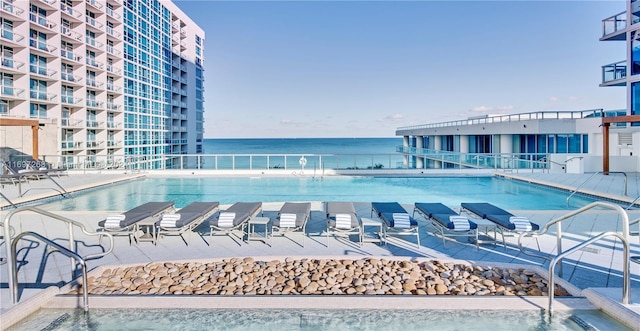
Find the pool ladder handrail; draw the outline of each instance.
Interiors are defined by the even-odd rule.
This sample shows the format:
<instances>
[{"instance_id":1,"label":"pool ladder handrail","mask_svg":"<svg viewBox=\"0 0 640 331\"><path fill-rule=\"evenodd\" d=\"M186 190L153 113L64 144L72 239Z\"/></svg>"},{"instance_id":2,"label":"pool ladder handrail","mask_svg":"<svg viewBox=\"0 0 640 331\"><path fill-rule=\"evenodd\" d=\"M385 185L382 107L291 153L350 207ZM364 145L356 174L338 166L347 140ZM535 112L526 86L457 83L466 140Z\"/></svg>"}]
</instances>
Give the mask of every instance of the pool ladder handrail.
<instances>
[{"instance_id":1,"label":"pool ladder handrail","mask_svg":"<svg viewBox=\"0 0 640 331\"><path fill-rule=\"evenodd\" d=\"M630 304L630 261L629 234L631 225L640 222L640 219L630 222L627 212L619 205L605 202L597 201L564 215L549 222L541 229L536 232L522 232L518 238L518 245L521 252L527 255L541 258L549 261L548 280L548 299L549 297L548 311L553 313L553 303L555 283L554 277L556 265L559 263L558 270L558 276L562 278L562 260L565 256L574 252L606 237L612 236L621 240L623 247L623 271L622 304ZM614 210L619 214L622 220L622 234L610 231L599 234L565 251L562 248L562 221L587 211L596 207L600 207ZM526 236L539 236L548 232L549 228L556 224L557 250L558 254L552 258L539 254L526 251L522 245L522 238Z\"/></svg>"},{"instance_id":2,"label":"pool ladder handrail","mask_svg":"<svg viewBox=\"0 0 640 331\"><path fill-rule=\"evenodd\" d=\"M577 191L594 177L599 174L605 173L601 171L599 171L594 173L586 180L572 191L570 195L566 198L566 205L569 206L569 202L571 198L572 197L577 193L579 192ZM628 179L627 174L624 172L620 172L610 171L609 174L617 173L619 174L623 174L624 176L624 195L627 196L627 192L628 184L627 186Z\"/></svg>"},{"instance_id":3,"label":"pool ladder handrail","mask_svg":"<svg viewBox=\"0 0 640 331\"><path fill-rule=\"evenodd\" d=\"M54 247L61 253L69 257L71 261L72 278L75 275L77 264L78 262L83 266L83 291L88 288L86 276L86 261L97 259L101 258L111 253L114 245L113 236L109 233L100 232L100 233L88 231L82 223L73 220L38 208L26 206L13 210L6 215L3 223L4 237L7 248L6 247L9 272L9 286L12 298L14 304L18 302L17 262L17 242L25 236L32 236ZM25 211L29 211L38 214L49 217L67 224L69 232L69 249L37 233L30 231L24 231L12 238L11 228L11 222L14 215ZM78 228L86 235L100 237L100 245L102 246L101 237L106 236L109 241L109 249L101 253L80 256L77 252L77 244L74 238L74 227ZM85 296L85 310L88 309L88 300ZM21 219L22 223L29 219Z\"/></svg>"}]
</instances>

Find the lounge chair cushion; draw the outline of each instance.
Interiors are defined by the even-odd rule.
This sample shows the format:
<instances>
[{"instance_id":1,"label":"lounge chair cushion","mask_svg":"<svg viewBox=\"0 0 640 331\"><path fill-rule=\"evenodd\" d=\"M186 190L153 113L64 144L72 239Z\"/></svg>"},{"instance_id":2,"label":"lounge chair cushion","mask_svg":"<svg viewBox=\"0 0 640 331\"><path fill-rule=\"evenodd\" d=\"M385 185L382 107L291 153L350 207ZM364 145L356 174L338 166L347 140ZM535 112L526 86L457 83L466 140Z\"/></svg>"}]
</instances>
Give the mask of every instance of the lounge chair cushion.
<instances>
[{"instance_id":1,"label":"lounge chair cushion","mask_svg":"<svg viewBox=\"0 0 640 331\"><path fill-rule=\"evenodd\" d=\"M453 230L456 231L468 231L471 229L471 225L467 217L463 216L455 215L457 216L450 216L449 219L453 226Z\"/></svg>"},{"instance_id":2,"label":"lounge chair cushion","mask_svg":"<svg viewBox=\"0 0 640 331\"><path fill-rule=\"evenodd\" d=\"M160 226L163 228L173 228L178 227L177 223L180 219L181 218L181 214L163 214L161 219Z\"/></svg>"},{"instance_id":3,"label":"lounge chair cushion","mask_svg":"<svg viewBox=\"0 0 640 331\"><path fill-rule=\"evenodd\" d=\"M232 212L223 212L219 214L218 223L218 227L229 228L233 227L234 225L234 220L236 216L236 213Z\"/></svg>"},{"instance_id":4,"label":"lounge chair cushion","mask_svg":"<svg viewBox=\"0 0 640 331\"><path fill-rule=\"evenodd\" d=\"M392 216L394 223L392 227L395 228L410 228L411 224L410 223L410 218L409 214L405 213L393 213Z\"/></svg>"},{"instance_id":5,"label":"lounge chair cushion","mask_svg":"<svg viewBox=\"0 0 640 331\"><path fill-rule=\"evenodd\" d=\"M121 228L121 222L125 220L126 216L122 214L118 214L118 215L108 215L104 223L104 228L115 229L117 229Z\"/></svg>"},{"instance_id":6,"label":"lounge chair cushion","mask_svg":"<svg viewBox=\"0 0 640 331\"><path fill-rule=\"evenodd\" d=\"M519 217L513 216L514 217L510 217L509 221L515 226L514 231L519 232L525 232L532 231L532 227L531 223L527 218L523 217Z\"/></svg>"},{"instance_id":7,"label":"lounge chair cushion","mask_svg":"<svg viewBox=\"0 0 640 331\"><path fill-rule=\"evenodd\" d=\"M351 229L352 227L352 221L351 214L336 214L335 218L336 222L335 227L338 229Z\"/></svg>"},{"instance_id":8,"label":"lounge chair cushion","mask_svg":"<svg viewBox=\"0 0 640 331\"><path fill-rule=\"evenodd\" d=\"M296 226L296 222L297 216L296 214L284 213L280 215L280 220L279 227L284 228L292 228Z\"/></svg>"}]
</instances>

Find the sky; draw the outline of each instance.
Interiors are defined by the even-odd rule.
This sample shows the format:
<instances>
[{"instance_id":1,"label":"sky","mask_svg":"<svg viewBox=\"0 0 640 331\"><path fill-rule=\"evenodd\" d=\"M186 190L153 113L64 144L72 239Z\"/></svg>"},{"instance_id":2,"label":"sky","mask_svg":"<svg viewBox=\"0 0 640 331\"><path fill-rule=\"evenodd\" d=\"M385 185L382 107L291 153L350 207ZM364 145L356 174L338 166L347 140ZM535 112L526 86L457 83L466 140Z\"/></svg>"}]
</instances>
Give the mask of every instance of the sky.
<instances>
[{"instance_id":1,"label":"sky","mask_svg":"<svg viewBox=\"0 0 640 331\"><path fill-rule=\"evenodd\" d=\"M625 41L598 41L602 34L602 20L626 10L623 0L596 1L235 1L174 0L175 4L205 31L205 138L307 138L342 137L394 137L397 127L464 119L471 116L506 114L551 110L622 109L626 107L626 89L622 87L599 87L602 66L625 59Z\"/></svg>"}]
</instances>

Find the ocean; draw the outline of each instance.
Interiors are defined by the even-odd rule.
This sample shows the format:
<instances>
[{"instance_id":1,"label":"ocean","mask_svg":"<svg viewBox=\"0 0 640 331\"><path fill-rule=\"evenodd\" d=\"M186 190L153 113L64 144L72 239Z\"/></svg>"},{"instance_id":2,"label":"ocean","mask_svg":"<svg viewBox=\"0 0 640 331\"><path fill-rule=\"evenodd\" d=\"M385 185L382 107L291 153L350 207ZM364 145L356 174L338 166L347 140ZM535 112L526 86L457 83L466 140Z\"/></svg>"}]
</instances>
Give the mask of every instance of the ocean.
<instances>
[{"instance_id":1,"label":"ocean","mask_svg":"<svg viewBox=\"0 0 640 331\"><path fill-rule=\"evenodd\" d=\"M205 139L203 146L204 154L391 154L396 152L396 147L402 145L402 137L395 138L294 138L234 139Z\"/></svg>"}]
</instances>

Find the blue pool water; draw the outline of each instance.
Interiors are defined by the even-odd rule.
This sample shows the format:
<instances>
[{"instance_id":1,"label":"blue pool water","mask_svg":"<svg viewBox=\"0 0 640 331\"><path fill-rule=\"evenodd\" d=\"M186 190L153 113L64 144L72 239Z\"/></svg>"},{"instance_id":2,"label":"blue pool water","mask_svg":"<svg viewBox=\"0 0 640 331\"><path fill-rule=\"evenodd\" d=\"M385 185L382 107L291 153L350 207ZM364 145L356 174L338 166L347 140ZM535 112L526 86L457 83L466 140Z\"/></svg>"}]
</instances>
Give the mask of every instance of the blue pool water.
<instances>
[{"instance_id":1,"label":"blue pool water","mask_svg":"<svg viewBox=\"0 0 640 331\"><path fill-rule=\"evenodd\" d=\"M327 330L436 330L440 331L453 330L490 330L494 331L529 330L590 330L630 330L598 311L557 312L551 317L541 311L487 311L437 310L313 310L288 309L284 310L262 309L218 309L214 310L172 309L159 310L127 309L92 310L86 315L79 309L74 311L64 310L42 309L27 320L22 322L10 331L42 329L50 331L63 330L182 330L237 330L241 331L254 330L302 330L306 331Z\"/></svg>"},{"instance_id":2,"label":"blue pool water","mask_svg":"<svg viewBox=\"0 0 640 331\"><path fill-rule=\"evenodd\" d=\"M287 201L350 201L354 202L395 201L407 204L418 202L440 202L451 207L457 207L462 202L489 202L510 210L567 210L566 202L567 192L558 191L517 181L493 177L342 177L310 178L306 177L198 177L166 178L154 177L108 186L102 189L75 194L73 199L61 200L48 205L51 209L64 210L126 210L149 201L174 201L176 207L181 208L194 201L218 201L222 204L229 204L240 201L282 202ZM587 198L572 197L572 209L594 201Z\"/></svg>"}]
</instances>

